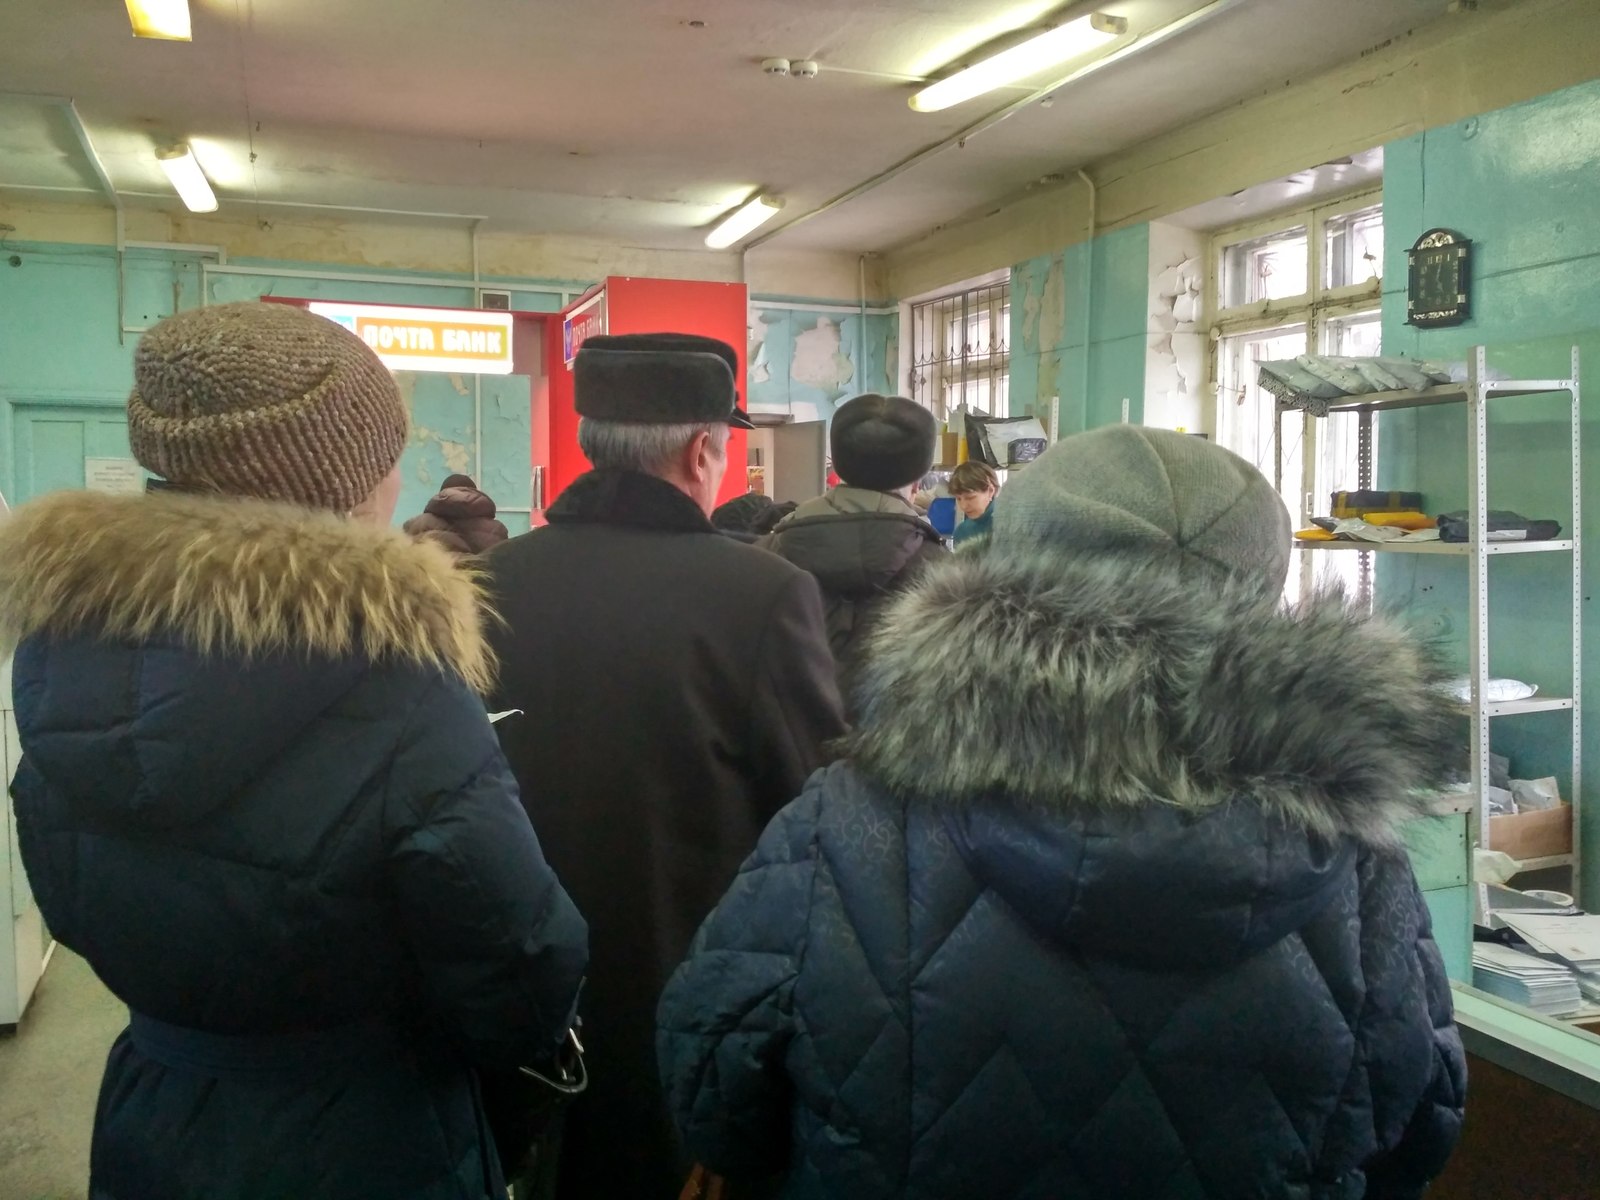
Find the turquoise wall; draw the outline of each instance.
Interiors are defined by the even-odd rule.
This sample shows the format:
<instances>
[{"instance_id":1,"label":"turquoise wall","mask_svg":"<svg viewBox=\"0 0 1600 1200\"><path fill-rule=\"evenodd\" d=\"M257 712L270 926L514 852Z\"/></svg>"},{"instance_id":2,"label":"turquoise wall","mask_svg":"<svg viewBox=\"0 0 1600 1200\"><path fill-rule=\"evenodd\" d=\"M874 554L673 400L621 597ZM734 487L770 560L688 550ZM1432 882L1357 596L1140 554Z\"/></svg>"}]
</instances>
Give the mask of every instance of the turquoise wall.
<instances>
[{"instance_id":1,"label":"turquoise wall","mask_svg":"<svg viewBox=\"0 0 1600 1200\"><path fill-rule=\"evenodd\" d=\"M848 306L806 307L806 301L790 301L780 308L752 305L749 314L749 405L755 412L790 415L795 421L829 420L837 404L862 393L893 394L898 391L899 318L897 313L848 313L839 310Z\"/></svg>"},{"instance_id":2,"label":"turquoise wall","mask_svg":"<svg viewBox=\"0 0 1600 1200\"><path fill-rule=\"evenodd\" d=\"M1130 421L1143 423L1149 282L1149 228L1147 224L1127 228L1015 266L1012 273L1011 404L1013 413L1031 412L1048 422L1051 396L1060 395L1063 435L1121 421L1123 398L1130 399ZM1092 253L1092 303L1086 303L1083 284ZM1084 385L1085 353L1090 367L1087 394Z\"/></svg>"},{"instance_id":3,"label":"turquoise wall","mask_svg":"<svg viewBox=\"0 0 1600 1200\"><path fill-rule=\"evenodd\" d=\"M137 332L118 338L116 257L109 246L9 243L0 259L0 489L14 504L43 491L83 485L83 458L128 456L123 408L132 380L132 358ZM527 379L401 373L397 377L413 416L412 439L402 463L403 490L397 520L416 515L448 473L471 473L504 507L529 507L530 397ZM830 417L835 401L867 390L892 391L899 358L897 315L841 315L793 301L780 308L752 309L752 326L761 336L763 356L752 355L751 399L758 411L787 411L802 420ZM465 277L423 272L407 273L442 285L407 282L397 272L301 262L234 259L229 266L251 274L207 273L206 302L221 303L270 295L414 305L471 307L473 286ZM125 275L127 325L138 329L201 302L202 258L191 254L138 250L128 254ZM485 285L539 290L512 290L512 305L517 311L554 312L562 308L562 293L580 294L587 282L484 279ZM482 463L477 462L475 386L482 389ZM512 532L528 528L527 513L506 513ZM301 271L395 279L305 278Z\"/></svg>"},{"instance_id":4,"label":"turquoise wall","mask_svg":"<svg viewBox=\"0 0 1600 1200\"><path fill-rule=\"evenodd\" d=\"M128 457L123 409L132 381L132 356L138 333L117 334L115 257L110 247L13 243L0 263L0 490L15 502L52 489L81 486L84 456ZM397 520L416 514L452 470L471 473L506 506L526 508L529 503L530 383L519 377L483 377L482 463L477 461L476 401L472 377L401 373L397 378L412 414L413 433L402 464L403 487ZM206 300L217 303L274 295L440 306L471 306L473 286L465 280L450 286L301 278L270 272L341 269L317 264L237 260L229 265L269 273L244 275L210 274ZM201 301L201 259L194 255L154 251L129 252L125 274L127 326L139 329ZM550 292L514 292L513 306L528 312L560 309L562 284L552 284ZM506 513L506 523L514 532L528 528L527 513Z\"/></svg>"},{"instance_id":5,"label":"turquoise wall","mask_svg":"<svg viewBox=\"0 0 1600 1200\"><path fill-rule=\"evenodd\" d=\"M1385 352L1461 361L1476 344L1488 345L1490 365L1516 377L1566 377L1571 345L1579 346L1589 378L1600 381L1600 83L1590 83L1404 140L1385 148ZM1571 694L1569 561L1564 554L1497 559L1491 566L1491 669L1539 683L1549 695ZM1497 400L1490 408L1490 503L1571 524L1566 454L1568 407L1564 397ZM1466 409L1451 407L1387 416L1380 427L1380 487L1421 489L1432 513L1466 506ZM1406 247L1435 225L1454 229L1475 241L1473 319L1461 327L1424 331L1405 325ZM1403 609L1466 667L1466 577L1463 563L1387 558L1379 563L1379 601ZM1495 721L1495 744L1521 775L1564 774L1571 719L1563 713ZM1590 909L1600 905L1600 705L1591 682L1583 729L1587 810L1581 834L1588 863L1583 884ZM1583 491L1583 520L1591 536L1600 526L1600 384L1594 384L1582 403L1583 453L1590 467ZM1583 674L1600 681L1600 629L1591 597L1600 578L1600 559L1590 552L1584 570Z\"/></svg>"}]
</instances>

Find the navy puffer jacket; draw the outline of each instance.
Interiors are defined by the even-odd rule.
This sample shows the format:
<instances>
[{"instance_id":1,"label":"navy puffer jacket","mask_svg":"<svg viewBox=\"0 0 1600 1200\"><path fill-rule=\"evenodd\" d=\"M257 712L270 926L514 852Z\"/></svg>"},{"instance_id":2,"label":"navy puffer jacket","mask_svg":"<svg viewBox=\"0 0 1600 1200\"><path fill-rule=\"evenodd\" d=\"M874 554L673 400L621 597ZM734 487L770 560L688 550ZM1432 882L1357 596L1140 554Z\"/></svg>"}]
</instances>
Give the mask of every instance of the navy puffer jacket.
<instances>
[{"instance_id":1,"label":"navy puffer jacket","mask_svg":"<svg viewBox=\"0 0 1600 1200\"><path fill-rule=\"evenodd\" d=\"M666 992L660 1010L660 1061L674 1111L691 1154L737 1182L778 1175L787 1200L1179 1200L1414 1198L1442 1167L1459 1134L1465 1078L1446 977L1396 825L1417 811L1411 793L1449 770L1451 719L1416 651L1395 631L1322 602L1294 616L1262 609L1242 594L1201 594L1156 571L977 551L935 570L892 609L869 651L861 723L846 760L821 773L772 824Z\"/></svg>"},{"instance_id":2,"label":"navy puffer jacket","mask_svg":"<svg viewBox=\"0 0 1600 1200\"><path fill-rule=\"evenodd\" d=\"M567 1028L587 956L585 926L543 858L473 684L487 675L474 589L442 550L335 518L270 504L168 495L128 498L75 493L35 501L0 527L0 643L20 638L13 681L24 758L13 789L23 858L47 924L132 1009L132 1024L111 1049L94 1130L92 1200L500 1200L505 1192L473 1072L546 1060Z\"/></svg>"}]
</instances>

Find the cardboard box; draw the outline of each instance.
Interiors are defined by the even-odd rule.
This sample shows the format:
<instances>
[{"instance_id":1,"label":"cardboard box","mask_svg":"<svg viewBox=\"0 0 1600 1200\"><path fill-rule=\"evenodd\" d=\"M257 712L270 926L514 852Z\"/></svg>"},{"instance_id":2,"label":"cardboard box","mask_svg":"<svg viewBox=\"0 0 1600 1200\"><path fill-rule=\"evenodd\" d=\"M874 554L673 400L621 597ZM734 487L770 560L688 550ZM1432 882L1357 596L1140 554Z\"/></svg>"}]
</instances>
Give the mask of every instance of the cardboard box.
<instances>
[{"instance_id":1,"label":"cardboard box","mask_svg":"<svg viewBox=\"0 0 1600 1200\"><path fill-rule=\"evenodd\" d=\"M1490 849L1501 851L1520 861L1570 853L1573 846L1571 805L1564 804L1554 809L1528 811L1512 815L1490 817L1488 845Z\"/></svg>"}]
</instances>

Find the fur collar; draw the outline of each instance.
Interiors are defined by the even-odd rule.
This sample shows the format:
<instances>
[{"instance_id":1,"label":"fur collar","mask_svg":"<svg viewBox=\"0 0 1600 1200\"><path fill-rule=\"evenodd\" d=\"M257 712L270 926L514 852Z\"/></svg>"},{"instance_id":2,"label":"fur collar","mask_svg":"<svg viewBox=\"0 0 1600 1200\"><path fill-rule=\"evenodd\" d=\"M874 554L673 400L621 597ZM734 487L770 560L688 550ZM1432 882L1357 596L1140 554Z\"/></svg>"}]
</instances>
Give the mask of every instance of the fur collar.
<instances>
[{"instance_id":1,"label":"fur collar","mask_svg":"<svg viewBox=\"0 0 1600 1200\"><path fill-rule=\"evenodd\" d=\"M581 476L566 488L547 512L547 518L552 524L591 523L629 526L669 532L715 533L715 528L693 499L673 484L650 475L621 469L595 469Z\"/></svg>"},{"instance_id":2,"label":"fur collar","mask_svg":"<svg viewBox=\"0 0 1600 1200\"><path fill-rule=\"evenodd\" d=\"M1336 597L1323 597L1289 612L1225 587L1199 591L1157 567L1104 558L1073 558L979 547L930 571L888 610L869 647L858 687L860 722L847 750L863 772L898 793L961 803L999 796L1037 809L1077 811L1165 803L1192 809L1246 799L1322 835L1348 834L1375 846L1395 843L1397 823L1424 811L1424 792L1447 778L1466 756L1458 709L1433 686L1440 680L1428 649L1389 622L1358 617Z\"/></svg>"},{"instance_id":3,"label":"fur collar","mask_svg":"<svg viewBox=\"0 0 1600 1200\"><path fill-rule=\"evenodd\" d=\"M30 502L0 524L0 656L34 634L69 635L82 632L137 641L171 630L198 652L252 656L292 649L330 657L351 653L439 666L485 691L494 665L481 631L479 590L443 549L334 516L273 503L161 492L135 497L65 491Z\"/></svg>"}]
</instances>

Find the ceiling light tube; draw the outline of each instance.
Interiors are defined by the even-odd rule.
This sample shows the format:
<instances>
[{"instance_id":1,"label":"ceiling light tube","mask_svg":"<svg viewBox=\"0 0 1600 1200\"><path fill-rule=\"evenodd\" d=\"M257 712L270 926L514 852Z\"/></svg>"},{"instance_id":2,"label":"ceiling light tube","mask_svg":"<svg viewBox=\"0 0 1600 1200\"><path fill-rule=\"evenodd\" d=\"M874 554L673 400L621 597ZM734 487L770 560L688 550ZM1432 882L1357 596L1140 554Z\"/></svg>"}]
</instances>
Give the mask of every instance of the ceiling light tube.
<instances>
[{"instance_id":1,"label":"ceiling light tube","mask_svg":"<svg viewBox=\"0 0 1600 1200\"><path fill-rule=\"evenodd\" d=\"M184 144L158 153L158 161L185 205L191 212L206 213L217 211L218 203L211 186L189 146Z\"/></svg>"},{"instance_id":2,"label":"ceiling light tube","mask_svg":"<svg viewBox=\"0 0 1600 1200\"><path fill-rule=\"evenodd\" d=\"M1031 77L1060 64L1089 53L1125 34L1128 26L1125 18L1095 13L1062 24L921 90L909 99L911 108L920 112L942 111L986 93Z\"/></svg>"},{"instance_id":3,"label":"ceiling light tube","mask_svg":"<svg viewBox=\"0 0 1600 1200\"><path fill-rule=\"evenodd\" d=\"M785 202L781 197L762 194L753 198L722 221L706 238L706 244L709 248L718 250L725 249L739 242L782 210Z\"/></svg>"},{"instance_id":4,"label":"ceiling light tube","mask_svg":"<svg viewBox=\"0 0 1600 1200\"><path fill-rule=\"evenodd\" d=\"M187 0L125 0L134 37L162 40L192 41L191 18Z\"/></svg>"}]
</instances>

